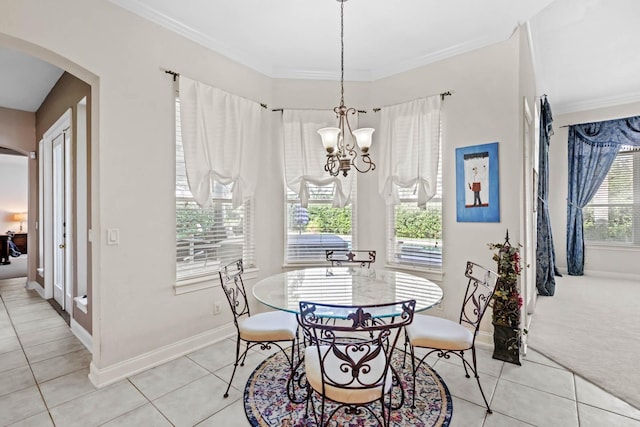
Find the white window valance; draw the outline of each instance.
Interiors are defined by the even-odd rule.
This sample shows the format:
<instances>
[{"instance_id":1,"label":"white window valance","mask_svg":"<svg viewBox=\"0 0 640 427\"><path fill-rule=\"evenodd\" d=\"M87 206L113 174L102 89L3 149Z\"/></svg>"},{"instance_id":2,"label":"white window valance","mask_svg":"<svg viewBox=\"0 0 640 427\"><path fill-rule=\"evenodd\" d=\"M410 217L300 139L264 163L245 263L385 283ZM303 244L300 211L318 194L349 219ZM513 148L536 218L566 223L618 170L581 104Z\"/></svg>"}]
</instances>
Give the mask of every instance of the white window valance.
<instances>
[{"instance_id":1,"label":"white window valance","mask_svg":"<svg viewBox=\"0 0 640 427\"><path fill-rule=\"evenodd\" d=\"M232 184L232 203L235 208L253 197L257 181L257 174L259 163L257 152L262 131L261 127L263 110L260 104L240 97L180 75L179 92L181 107L182 140L184 151L186 172L191 193L200 207L208 207L213 197L213 181L226 185Z\"/></svg>"},{"instance_id":2,"label":"white window valance","mask_svg":"<svg viewBox=\"0 0 640 427\"><path fill-rule=\"evenodd\" d=\"M439 94L401 104L381 108L379 140L379 191L387 204L398 204L400 200L398 193L398 188L415 188L418 206L423 207L436 193L439 151L440 129L440 108L441 100Z\"/></svg>"},{"instance_id":3,"label":"white window valance","mask_svg":"<svg viewBox=\"0 0 640 427\"><path fill-rule=\"evenodd\" d=\"M334 185L334 192L333 207L343 207L350 203L353 175L334 177L323 169L326 162L326 152L322 145L318 130L325 127L335 127L337 122L336 114L329 110L284 110L282 114L285 164L285 176L287 187L297 194L303 207L307 207L309 199L309 184L320 186ZM357 128L357 118L355 117L351 127Z\"/></svg>"}]
</instances>

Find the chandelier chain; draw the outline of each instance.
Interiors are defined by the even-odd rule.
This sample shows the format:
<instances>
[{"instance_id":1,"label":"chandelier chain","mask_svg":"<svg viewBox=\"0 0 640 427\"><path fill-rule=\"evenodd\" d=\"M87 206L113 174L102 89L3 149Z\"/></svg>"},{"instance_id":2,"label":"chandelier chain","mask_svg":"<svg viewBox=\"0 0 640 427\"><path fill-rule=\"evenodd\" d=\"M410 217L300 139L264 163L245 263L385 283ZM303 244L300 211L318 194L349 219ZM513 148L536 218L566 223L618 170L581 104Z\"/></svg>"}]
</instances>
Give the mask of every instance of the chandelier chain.
<instances>
[{"instance_id":1,"label":"chandelier chain","mask_svg":"<svg viewBox=\"0 0 640 427\"><path fill-rule=\"evenodd\" d=\"M340 0L341 6L341 106L345 105L344 104L344 4L346 0Z\"/></svg>"},{"instance_id":2,"label":"chandelier chain","mask_svg":"<svg viewBox=\"0 0 640 427\"><path fill-rule=\"evenodd\" d=\"M354 107L347 108L344 103L344 3L348 0L337 0L340 4L340 45L341 51L340 62L340 105L334 109L338 122L338 127L329 127L318 130L327 153L327 159L323 169L334 177L340 174L346 177L349 170L353 168L360 173L365 173L371 170L375 170L376 164L370 159L369 148L371 144L371 136L374 131L374 128L364 128L352 130L347 115L355 115L357 111ZM358 158L358 151L360 151L360 161L356 162Z\"/></svg>"}]
</instances>

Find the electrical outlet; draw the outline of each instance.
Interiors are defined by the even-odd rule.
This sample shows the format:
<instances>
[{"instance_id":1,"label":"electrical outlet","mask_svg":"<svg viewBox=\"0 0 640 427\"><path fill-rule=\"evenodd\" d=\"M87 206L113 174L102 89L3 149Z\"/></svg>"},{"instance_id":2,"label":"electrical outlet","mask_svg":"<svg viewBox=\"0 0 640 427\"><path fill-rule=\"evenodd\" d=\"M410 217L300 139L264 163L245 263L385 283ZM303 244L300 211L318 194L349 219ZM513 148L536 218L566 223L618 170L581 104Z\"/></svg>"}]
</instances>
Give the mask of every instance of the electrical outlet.
<instances>
[{"instance_id":1,"label":"electrical outlet","mask_svg":"<svg viewBox=\"0 0 640 427\"><path fill-rule=\"evenodd\" d=\"M213 310L213 314L215 315L219 315L221 312L221 303L219 302L215 302L214 305Z\"/></svg>"}]
</instances>

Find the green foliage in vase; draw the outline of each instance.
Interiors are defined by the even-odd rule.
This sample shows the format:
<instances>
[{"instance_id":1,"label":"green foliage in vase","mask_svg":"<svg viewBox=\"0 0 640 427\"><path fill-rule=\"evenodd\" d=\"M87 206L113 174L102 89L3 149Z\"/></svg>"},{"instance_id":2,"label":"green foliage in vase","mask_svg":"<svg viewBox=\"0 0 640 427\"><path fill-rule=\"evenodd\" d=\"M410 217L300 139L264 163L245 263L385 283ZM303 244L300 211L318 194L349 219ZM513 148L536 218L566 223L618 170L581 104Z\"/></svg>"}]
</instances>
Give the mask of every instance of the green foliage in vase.
<instances>
[{"instance_id":1,"label":"green foliage in vase","mask_svg":"<svg viewBox=\"0 0 640 427\"><path fill-rule=\"evenodd\" d=\"M523 301L519 290L518 277L521 273L521 262L519 248L511 245L507 242L503 244L489 244L489 249L498 251L493 254L493 260L497 262L498 266L498 278L492 304L493 316L493 324L517 329L520 327L520 308L522 307Z\"/></svg>"}]
</instances>

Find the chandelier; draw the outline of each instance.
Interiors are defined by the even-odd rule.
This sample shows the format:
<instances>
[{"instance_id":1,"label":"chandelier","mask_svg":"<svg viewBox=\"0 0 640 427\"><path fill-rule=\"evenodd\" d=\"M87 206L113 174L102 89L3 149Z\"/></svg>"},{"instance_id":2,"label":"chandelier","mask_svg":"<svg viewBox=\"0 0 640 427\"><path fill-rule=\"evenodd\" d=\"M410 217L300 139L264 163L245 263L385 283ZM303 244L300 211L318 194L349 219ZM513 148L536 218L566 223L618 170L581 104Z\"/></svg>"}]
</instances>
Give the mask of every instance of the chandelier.
<instances>
[{"instance_id":1,"label":"chandelier","mask_svg":"<svg viewBox=\"0 0 640 427\"><path fill-rule=\"evenodd\" d=\"M375 169L376 165L371 159L368 151L372 142L372 135L375 129L371 128L363 128L352 130L348 120L348 115L354 115L357 111L354 107L347 108L344 103L344 3L348 0L337 0L341 5L340 13L341 33L341 94L340 105L334 108L338 122L338 127L329 127L318 130L327 153L327 160L324 168L330 175L336 176L341 172L345 178L352 167L362 174ZM357 148L361 153L361 159L357 162L358 157Z\"/></svg>"}]
</instances>

